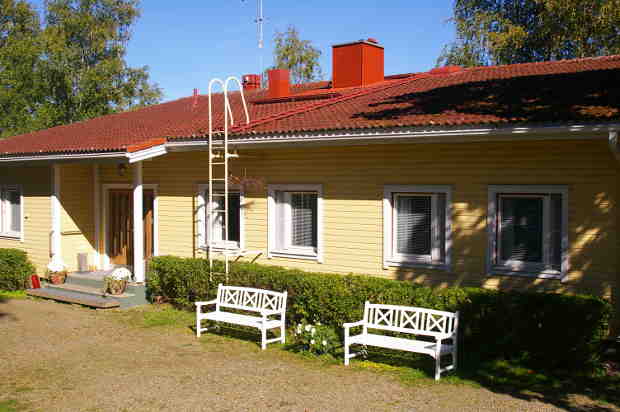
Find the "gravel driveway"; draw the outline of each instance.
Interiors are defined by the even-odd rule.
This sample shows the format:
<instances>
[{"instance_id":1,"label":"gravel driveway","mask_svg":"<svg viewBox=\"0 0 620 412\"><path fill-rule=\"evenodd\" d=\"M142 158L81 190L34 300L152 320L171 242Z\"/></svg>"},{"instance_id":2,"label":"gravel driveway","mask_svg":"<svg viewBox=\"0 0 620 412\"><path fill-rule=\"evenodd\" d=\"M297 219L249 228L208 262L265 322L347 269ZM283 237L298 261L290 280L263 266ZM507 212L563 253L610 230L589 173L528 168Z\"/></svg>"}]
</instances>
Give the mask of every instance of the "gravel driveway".
<instances>
[{"instance_id":1,"label":"gravel driveway","mask_svg":"<svg viewBox=\"0 0 620 412\"><path fill-rule=\"evenodd\" d=\"M548 403L533 393L513 396L467 385L439 384L404 385L391 376L370 371L310 361L276 348L262 352L254 343L206 334L199 342L188 327L140 327L120 320L124 315L38 300L11 300L0 304L0 408L12 405L8 410L83 411L151 411L156 410L191 411L207 410L228 411L406 411L554 411L558 410L595 411L619 410L610 405L599 404L581 396L570 397L568 401Z\"/></svg>"}]
</instances>

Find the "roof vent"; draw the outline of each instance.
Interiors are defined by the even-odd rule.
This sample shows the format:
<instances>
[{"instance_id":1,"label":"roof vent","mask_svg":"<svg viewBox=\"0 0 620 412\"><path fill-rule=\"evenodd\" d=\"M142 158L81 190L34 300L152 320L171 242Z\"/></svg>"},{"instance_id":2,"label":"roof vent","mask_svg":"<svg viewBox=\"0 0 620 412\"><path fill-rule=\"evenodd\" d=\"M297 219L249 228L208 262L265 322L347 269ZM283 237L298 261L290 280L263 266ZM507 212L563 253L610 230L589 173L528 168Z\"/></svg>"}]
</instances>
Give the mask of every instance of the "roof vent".
<instances>
[{"instance_id":1,"label":"roof vent","mask_svg":"<svg viewBox=\"0 0 620 412\"><path fill-rule=\"evenodd\" d=\"M360 40L355 42L335 45L332 46L333 58L333 88L354 87L360 87L376 83L384 80L384 49L375 38L369 38L366 40Z\"/></svg>"},{"instance_id":2,"label":"roof vent","mask_svg":"<svg viewBox=\"0 0 620 412\"><path fill-rule=\"evenodd\" d=\"M247 75L243 75L243 80L242 82L244 91L259 89L261 86L261 76L257 74L245 74Z\"/></svg>"},{"instance_id":3,"label":"roof vent","mask_svg":"<svg viewBox=\"0 0 620 412\"><path fill-rule=\"evenodd\" d=\"M274 69L266 71L268 75L269 89L269 98L279 98L287 96L290 94L290 78L289 71L285 69Z\"/></svg>"}]
</instances>

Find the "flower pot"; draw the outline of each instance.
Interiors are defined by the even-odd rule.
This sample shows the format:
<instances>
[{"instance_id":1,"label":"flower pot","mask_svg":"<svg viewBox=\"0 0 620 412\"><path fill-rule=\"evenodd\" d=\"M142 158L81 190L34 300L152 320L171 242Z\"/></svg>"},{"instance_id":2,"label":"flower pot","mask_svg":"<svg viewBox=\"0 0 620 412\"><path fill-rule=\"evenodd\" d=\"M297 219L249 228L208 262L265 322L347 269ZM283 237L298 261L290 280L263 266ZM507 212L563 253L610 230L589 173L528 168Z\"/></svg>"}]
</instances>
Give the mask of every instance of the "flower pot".
<instances>
[{"instance_id":1,"label":"flower pot","mask_svg":"<svg viewBox=\"0 0 620 412\"><path fill-rule=\"evenodd\" d=\"M66 274L62 273L52 273L49 275L49 279L51 283L56 285L58 284L62 284L64 283L66 278Z\"/></svg>"},{"instance_id":2,"label":"flower pot","mask_svg":"<svg viewBox=\"0 0 620 412\"><path fill-rule=\"evenodd\" d=\"M127 279L113 279L109 278L105 280L105 292L114 295L120 295L124 293L126 289L128 283Z\"/></svg>"}]
</instances>

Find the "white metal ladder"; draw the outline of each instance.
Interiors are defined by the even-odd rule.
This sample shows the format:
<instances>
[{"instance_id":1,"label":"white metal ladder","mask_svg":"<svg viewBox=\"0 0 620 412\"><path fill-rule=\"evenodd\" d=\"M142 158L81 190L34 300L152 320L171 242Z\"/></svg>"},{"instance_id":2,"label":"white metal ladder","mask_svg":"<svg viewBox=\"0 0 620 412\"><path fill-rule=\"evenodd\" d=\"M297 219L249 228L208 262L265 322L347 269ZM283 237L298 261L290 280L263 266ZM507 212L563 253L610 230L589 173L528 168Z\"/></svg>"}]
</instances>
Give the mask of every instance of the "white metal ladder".
<instances>
[{"instance_id":1,"label":"white metal ladder","mask_svg":"<svg viewBox=\"0 0 620 412\"><path fill-rule=\"evenodd\" d=\"M238 158L237 154L229 152L228 130L234 123L233 113L230 104L228 93L229 82L236 82L239 87L239 91L245 114L246 123L249 123L249 115L242 84L238 78L230 76L224 82L220 79L212 79L209 83L208 95L209 115L209 127L208 158L209 171L208 200L206 211L208 230L206 235L210 277L212 281L213 269L213 251L215 223L219 214L224 216L222 227L226 282L228 282L230 249L229 248L229 171L228 161L231 158ZM216 83L221 86L224 100L224 126L222 143L215 145L213 139L213 118L212 101L213 87ZM224 208L216 208L214 201L215 197L224 198ZM223 167L223 177L215 177L214 166ZM214 187L217 183L219 190L214 191ZM223 191L219 188L223 187Z\"/></svg>"}]
</instances>

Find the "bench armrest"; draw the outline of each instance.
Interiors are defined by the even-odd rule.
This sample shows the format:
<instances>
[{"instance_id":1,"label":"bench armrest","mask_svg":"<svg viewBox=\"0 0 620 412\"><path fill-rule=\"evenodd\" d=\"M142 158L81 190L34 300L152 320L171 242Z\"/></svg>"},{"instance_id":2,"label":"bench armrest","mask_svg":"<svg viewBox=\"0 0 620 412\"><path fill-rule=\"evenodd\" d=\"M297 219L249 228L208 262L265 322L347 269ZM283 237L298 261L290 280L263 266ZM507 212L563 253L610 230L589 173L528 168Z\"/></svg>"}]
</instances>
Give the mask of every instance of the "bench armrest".
<instances>
[{"instance_id":1,"label":"bench armrest","mask_svg":"<svg viewBox=\"0 0 620 412\"><path fill-rule=\"evenodd\" d=\"M347 330L350 328L355 327L362 326L366 323L365 322L364 320L359 320L361 321L350 323L345 323L343 324L343 328Z\"/></svg>"},{"instance_id":2,"label":"bench armrest","mask_svg":"<svg viewBox=\"0 0 620 412\"><path fill-rule=\"evenodd\" d=\"M203 306L212 305L217 303L217 299L214 299L209 301L195 302L195 306L198 308L200 308Z\"/></svg>"}]
</instances>

